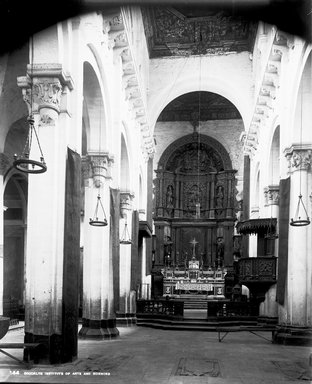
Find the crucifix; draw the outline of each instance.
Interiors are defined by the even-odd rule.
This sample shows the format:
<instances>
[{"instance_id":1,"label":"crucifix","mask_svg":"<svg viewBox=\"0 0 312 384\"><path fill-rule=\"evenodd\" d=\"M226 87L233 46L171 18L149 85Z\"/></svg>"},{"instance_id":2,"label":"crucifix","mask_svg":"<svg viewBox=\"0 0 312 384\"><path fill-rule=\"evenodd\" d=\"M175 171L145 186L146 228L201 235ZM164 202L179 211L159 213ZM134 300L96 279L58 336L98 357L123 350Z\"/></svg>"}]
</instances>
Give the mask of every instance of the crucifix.
<instances>
[{"instance_id":1,"label":"crucifix","mask_svg":"<svg viewBox=\"0 0 312 384\"><path fill-rule=\"evenodd\" d=\"M198 241L195 240L195 238L189 243L192 245L193 245L192 257L196 258L195 257L195 248L197 243L198 245Z\"/></svg>"}]
</instances>

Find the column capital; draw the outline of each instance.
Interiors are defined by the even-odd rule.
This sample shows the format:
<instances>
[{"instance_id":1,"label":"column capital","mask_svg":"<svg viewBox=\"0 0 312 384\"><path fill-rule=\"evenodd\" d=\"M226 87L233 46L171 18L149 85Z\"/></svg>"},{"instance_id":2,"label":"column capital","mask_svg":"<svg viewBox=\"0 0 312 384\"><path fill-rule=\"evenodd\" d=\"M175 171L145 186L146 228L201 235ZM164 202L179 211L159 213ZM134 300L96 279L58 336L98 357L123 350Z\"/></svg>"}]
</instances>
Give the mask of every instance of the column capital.
<instances>
[{"instance_id":1,"label":"column capital","mask_svg":"<svg viewBox=\"0 0 312 384\"><path fill-rule=\"evenodd\" d=\"M294 144L290 147L285 149L284 151L286 158L288 162L289 173L291 173L298 170L309 170L311 169L312 161L312 145L310 144L304 144L302 145L298 144Z\"/></svg>"},{"instance_id":2,"label":"column capital","mask_svg":"<svg viewBox=\"0 0 312 384\"><path fill-rule=\"evenodd\" d=\"M132 192L127 191L123 191L121 192L120 193L120 213L122 218L126 218L129 212L131 212L132 208L132 201L134 197L134 193Z\"/></svg>"},{"instance_id":3,"label":"column capital","mask_svg":"<svg viewBox=\"0 0 312 384\"><path fill-rule=\"evenodd\" d=\"M94 184L96 188L100 188L103 184L106 179L111 179L111 167L114 161L114 157L110 154L108 152L96 153L89 152L87 156L90 165L89 166L91 170L91 177L93 178Z\"/></svg>"},{"instance_id":4,"label":"column capital","mask_svg":"<svg viewBox=\"0 0 312 384\"><path fill-rule=\"evenodd\" d=\"M279 186L277 185L270 185L264 188L265 201L265 205L278 205L279 203Z\"/></svg>"},{"instance_id":5,"label":"column capital","mask_svg":"<svg viewBox=\"0 0 312 384\"><path fill-rule=\"evenodd\" d=\"M51 120L55 120L61 111L61 96L67 92L67 89L72 90L74 85L71 76L64 71L62 65L57 63L46 63L40 64L27 65L27 71L26 76L17 77L17 83L20 88L22 88L23 98L28 108L29 113L33 112L36 113L40 112L42 125L51 124Z\"/></svg>"}]
</instances>

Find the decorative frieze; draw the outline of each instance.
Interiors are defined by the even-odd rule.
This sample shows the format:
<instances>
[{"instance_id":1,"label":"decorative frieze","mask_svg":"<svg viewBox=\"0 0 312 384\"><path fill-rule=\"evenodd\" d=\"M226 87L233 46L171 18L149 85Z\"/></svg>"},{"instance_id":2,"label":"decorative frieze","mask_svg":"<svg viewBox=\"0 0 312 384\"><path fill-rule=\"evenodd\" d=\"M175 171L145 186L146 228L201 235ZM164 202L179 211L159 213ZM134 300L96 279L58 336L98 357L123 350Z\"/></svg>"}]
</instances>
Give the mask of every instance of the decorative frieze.
<instances>
[{"instance_id":1,"label":"decorative frieze","mask_svg":"<svg viewBox=\"0 0 312 384\"><path fill-rule=\"evenodd\" d=\"M252 126L256 125L262 129L265 129L265 127L271 119L276 97L276 93L280 85L280 79L282 64L282 56L289 51L290 43L290 38L283 33L276 31L272 44L269 57L264 72L262 82L260 85L254 112L251 122L244 144L244 153L248 154L251 158L255 153L258 146L259 139L250 137ZM256 136L259 134L256 130Z\"/></svg>"},{"instance_id":2,"label":"decorative frieze","mask_svg":"<svg viewBox=\"0 0 312 384\"><path fill-rule=\"evenodd\" d=\"M312 146L310 145L306 146L306 145L302 146L298 145L293 145L292 147L288 148L286 148L284 152L287 160L288 162L288 168L290 173L299 170L309 170L311 169L312 159Z\"/></svg>"},{"instance_id":3,"label":"decorative frieze","mask_svg":"<svg viewBox=\"0 0 312 384\"><path fill-rule=\"evenodd\" d=\"M109 39L112 43L111 46L114 51L114 58L120 60L121 57L122 69L122 79L125 98L128 105L129 117L135 119L138 124L148 125L148 117L146 113L146 106L143 98L143 94L140 82L140 77L136 70L136 65L131 48L131 41L129 41L127 33L127 24L122 13L123 12L116 12L109 17L109 23L110 27L109 34ZM152 157L155 150L153 138L152 139L150 128L143 133L141 130L142 155L147 158Z\"/></svg>"}]
</instances>

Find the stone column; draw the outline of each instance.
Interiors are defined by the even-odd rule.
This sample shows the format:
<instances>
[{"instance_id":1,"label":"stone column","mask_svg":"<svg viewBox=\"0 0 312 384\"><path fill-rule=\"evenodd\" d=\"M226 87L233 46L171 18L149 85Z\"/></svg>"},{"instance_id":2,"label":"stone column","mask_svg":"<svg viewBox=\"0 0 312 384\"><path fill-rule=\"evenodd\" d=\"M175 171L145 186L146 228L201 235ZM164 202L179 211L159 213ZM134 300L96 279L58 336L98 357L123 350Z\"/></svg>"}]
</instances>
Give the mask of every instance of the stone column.
<instances>
[{"instance_id":1,"label":"stone column","mask_svg":"<svg viewBox=\"0 0 312 384\"><path fill-rule=\"evenodd\" d=\"M108 153L89 153L83 160L83 175L85 182L85 212L84 235L83 284L83 310L82 327L79 333L80 338L101 339L108 339L119 336L119 332L116 326L116 320L114 308L113 273L112 253L109 234L110 230L110 209L110 193L109 188L110 170L112 159ZM89 224L90 219L94 219L96 208L98 201L97 221L104 221L104 214L107 220L107 226L93 226ZM101 203L103 204L104 212L102 208Z\"/></svg>"},{"instance_id":2,"label":"stone column","mask_svg":"<svg viewBox=\"0 0 312 384\"><path fill-rule=\"evenodd\" d=\"M311 277L312 273L311 268L311 224L307 226L290 226L289 231L287 288L286 309L287 318L283 319L287 326L304 327L311 327L311 316L309 312L311 297ZM312 148L297 145L293 145L292 147L285 150L286 157L289 163L289 172L291 177L290 196L290 219L294 218L298 203L300 192L302 195L302 200L308 212L308 177L311 177L312 152ZM302 219L306 219L306 213L302 210L300 215Z\"/></svg>"},{"instance_id":3,"label":"stone column","mask_svg":"<svg viewBox=\"0 0 312 384\"><path fill-rule=\"evenodd\" d=\"M250 205L250 159L248 155L244 153L244 165L243 186L243 220L247 220L251 217L249 217ZM242 241L242 257L249 257L249 237L248 235L244 235Z\"/></svg>"},{"instance_id":4,"label":"stone column","mask_svg":"<svg viewBox=\"0 0 312 384\"><path fill-rule=\"evenodd\" d=\"M279 212L279 185L270 185L265 188L264 192L265 196L265 200L267 207L268 217L276 218L278 224ZM278 316L278 306L276 300L276 284L273 284L268 290L265 295L265 300L260 305L260 315L266 317L270 318ZM273 240L266 240L273 243L272 248L274 251L274 255L277 256L278 252L277 245L278 247L278 239ZM276 228L276 232L278 235L278 228Z\"/></svg>"},{"instance_id":5,"label":"stone column","mask_svg":"<svg viewBox=\"0 0 312 384\"><path fill-rule=\"evenodd\" d=\"M4 153L1 153L0 156L0 315L3 315L3 297L4 283L3 266L4 248L3 250L4 244L4 208L5 210L4 203L4 181L3 176L7 170L9 166L9 161Z\"/></svg>"},{"instance_id":6,"label":"stone column","mask_svg":"<svg viewBox=\"0 0 312 384\"><path fill-rule=\"evenodd\" d=\"M119 325L130 325L132 321L131 318L131 299L130 295L131 291L131 244L124 244L120 243L120 292L119 309L117 317ZM121 216L120 223L120 238L122 238L125 228L125 224L127 224L127 228L130 238L132 233L132 200L134 196L131 192L120 192L120 212Z\"/></svg>"},{"instance_id":7,"label":"stone column","mask_svg":"<svg viewBox=\"0 0 312 384\"><path fill-rule=\"evenodd\" d=\"M76 356L64 356L65 347L63 342L62 325L63 286L64 238L65 179L67 147L66 136L66 128L69 117L68 113L62 113L63 117L59 119L60 111L67 112L67 98L73 85L70 77L65 74L60 64L35 64L30 72L29 66L27 77L18 77L18 84L22 89L24 99L30 111L30 84L32 75L33 89L33 95L32 112L34 116L35 124L47 166L47 172L40 174L28 174L28 210L27 219L28 225L26 255L26 269L25 342L40 342L44 344L45 348L40 357L47 363L58 363L68 361ZM30 154L31 159L39 159L39 149L33 144ZM79 319L72 319L73 323Z\"/></svg>"}]
</instances>

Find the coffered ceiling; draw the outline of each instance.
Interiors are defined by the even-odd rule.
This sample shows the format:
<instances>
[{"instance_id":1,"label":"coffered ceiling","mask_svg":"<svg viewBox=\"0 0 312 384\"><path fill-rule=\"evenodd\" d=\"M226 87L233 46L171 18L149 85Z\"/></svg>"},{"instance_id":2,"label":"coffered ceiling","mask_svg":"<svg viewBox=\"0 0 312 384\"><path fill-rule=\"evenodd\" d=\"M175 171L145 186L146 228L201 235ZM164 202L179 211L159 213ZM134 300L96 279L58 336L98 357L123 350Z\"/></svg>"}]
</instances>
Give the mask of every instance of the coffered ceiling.
<instances>
[{"instance_id":1,"label":"coffered ceiling","mask_svg":"<svg viewBox=\"0 0 312 384\"><path fill-rule=\"evenodd\" d=\"M169 56L183 56L203 54L223 54L233 52L252 51L253 49L257 23L232 14L227 10L218 10L201 6L193 7L179 6L157 7L143 7L142 10L145 32L148 44L150 58Z\"/></svg>"}]
</instances>

